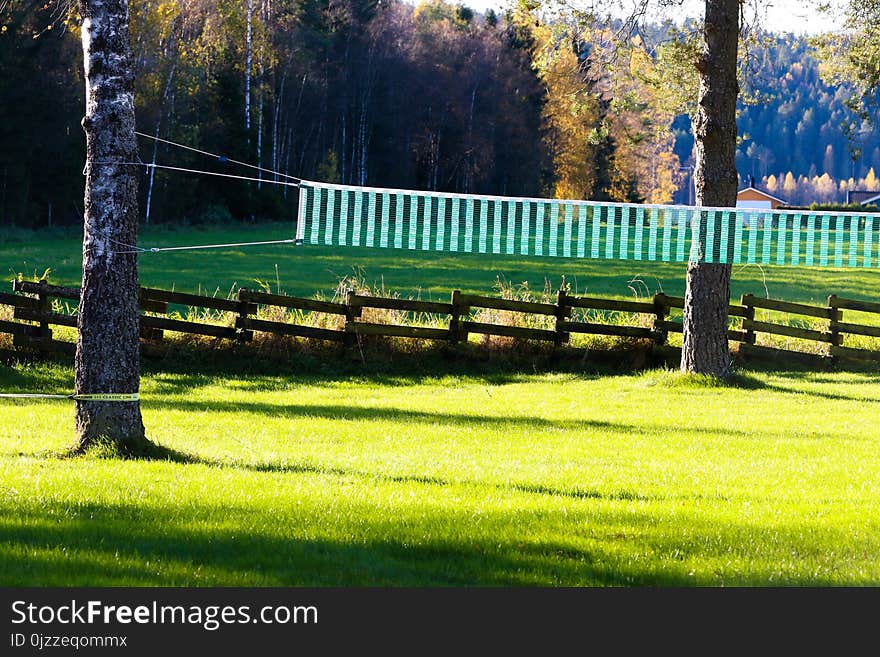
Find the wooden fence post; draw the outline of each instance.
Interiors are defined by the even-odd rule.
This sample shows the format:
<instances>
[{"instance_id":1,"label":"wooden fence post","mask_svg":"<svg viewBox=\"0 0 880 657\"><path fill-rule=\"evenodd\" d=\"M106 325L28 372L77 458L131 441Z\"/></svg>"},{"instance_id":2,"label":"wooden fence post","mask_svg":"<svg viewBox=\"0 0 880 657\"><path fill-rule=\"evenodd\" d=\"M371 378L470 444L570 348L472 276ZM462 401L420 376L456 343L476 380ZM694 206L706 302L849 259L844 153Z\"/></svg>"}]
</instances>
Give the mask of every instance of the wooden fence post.
<instances>
[{"instance_id":1,"label":"wooden fence post","mask_svg":"<svg viewBox=\"0 0 880 657\"><path fill-rule=\"evenodd\" d=\"M655 311L654 330L656 336L654 341L657 346L662 346L668 343L668 331L665 326L665 320L669 312L669 308L666 295L663 293L658 293L654 295L653 302Z\"/></svg>"},{"instance_id":2,"label":"wooden fence post","mask_svg":"<svg viewBox=\"0 0 880 657\"><path fill-rule=\"evenodd\" d=\"M827 302L829 307L829 329L831 333L834 346L842 346L843 339L839 331L838 322L843 319L843 311L838 309L838 299L836 295L833 294L828 296Z\"/></svg>"},{"instance_id":3,"label":"wooden fence post","mask_svg":"<svg viewBox=\"0 0 880 657\"><path fill-rule=\"evenodd\" d=\"M236 325L240 326L236 333L236 340L238 344L242 344L249 342L253 339L253 331L244 327L248 326L247 320L250 313L251 304L247 299L247 294L249 290L246 288L240 288L237 295L238 303L238 312Z\"/></svg>"},{"instance_id":4,"label":"wooden fence post","mask_svg":"<svg viewBox=\"0 0 880 657\"><path fill-rule=\"evenodd\" d=\"M749 345L756 345L756 335L753 323L755 320L755 308L751 302L752 295L743 295L741 298L741 302L745 307L745 317L743 323L746 333L745 343Z\"/></svg>"},{"instance_id":5,"label":"wooden fence post","mask_svg":"<svg viewBox=\"0 0 880 657\"><path fill-rule=\"evenodd\" d=\"M352 304L352 297L355 296L355 290L350 288L346 291L345 304L346 311L345 315L346 321L344 331L343 343L345 348L350 348L355 346L358 342L358 336L354 325L355 319L361 315L362 311L361 307Z\"/></svg>"},{"instance_id":6,"label":"wooden fence post","mask_svg":"<svg viewBox=\"0 0 880 657\"><path fill-rule=\"evenodd\" d=\"M571 316L572 308L567 303L567 295L566 290L559 288L557 295L555 318L555 325L556 337L554 341L554 350L558 348L563 344L568 342L570 338L570 334L566 332L562 331L562 324Z\"/></svg>"},{"instance_id":7,"label":"wooden fence post","mask_svg":"<svg viewBox=\"0 0 880 657\"><path fill-rule=\"evenodd\" d=\"M39 324L39 334L41 343L40 347L40 351L44 353L49 353L52 351L51 347L52 331L47 321L46 317L52 310L47 288L48 283L46 279L41 279L39 282L40 287L38 291L38 310L41 316Z\"/></svg>"},{"instance_id":8,"label":"wooden fence post","mask_svg":"<svg viewBox=\"0 0 880 657\"><path fill-rule=\"evenodd\" d=\"M451 298L451 308L449 328L449 342L454 345L460 342L466 342L468 337L468 333L462 331L461 324L461 316L468 313L470 308L461 304L460 298L462 294L460 290L453 290Z\"/></svg>"},{"instance_id":9,"label":"wooden fence post","mask_svg":"<svg viewBox=\"0 0 880 657\"><path fill-rule=\"evenodd\" d=\"M146 288L138 286L138 298L140 314L139 317L139 326L140 338L153 341L163 341L164 333L163 329L151 328L144 326L143 315L143 311L165 314L167 311L167 306L164 313L158 303L150 300L146 292Z\"/></svg>"}]
</instances>

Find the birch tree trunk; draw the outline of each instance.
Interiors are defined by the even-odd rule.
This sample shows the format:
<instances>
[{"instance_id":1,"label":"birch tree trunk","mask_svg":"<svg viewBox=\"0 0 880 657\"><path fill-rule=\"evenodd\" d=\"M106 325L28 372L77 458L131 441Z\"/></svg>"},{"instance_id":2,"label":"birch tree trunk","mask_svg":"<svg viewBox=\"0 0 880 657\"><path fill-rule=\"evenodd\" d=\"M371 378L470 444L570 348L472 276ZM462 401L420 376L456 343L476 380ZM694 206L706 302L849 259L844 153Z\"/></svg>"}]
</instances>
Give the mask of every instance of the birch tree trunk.
<instances>
[{"instance_id":1,"label":"birch tree trunk","mask_svg":"<svg viewBox=\"0 0 880 657\"><path fill-rule=\"evenodd\" d=\"M86 134L85 201L82 290L78 316L78 336L75 363L75 393L80 394L105 393L133 393L139 391L139 323L137 258L135 253L121 253L137 243L137 171L133 166L113 163L137 161L133 83L129 37L128 0L79 0L84 57L86 110L82 124ZM95 444L109 444L122 454L143 454L147 445L139 402L111 402L77 401L75 411L76 449L82 451Z\"/></svg>"},{"instance_id":2,"label":"birch tree trunk","mask_svg":"<svg viewBox=\"0 0 880 657\"><path fill-rule=\"evenodd\" d=\"M700 78L699 104L695 127L696 165L694 174L697 206L726 207L735 205L738 182L735 164L736 136L736 104L739 91L736 72L739 31L739 0L706 0L703 50L697 65ZM688 264L683 324L684 337L680 367L682 371L729 377L731 368L727 334L731 265L692 262ZM700 241L704 245L703 235L695 235Z\"/></svg>"}]
</instances>

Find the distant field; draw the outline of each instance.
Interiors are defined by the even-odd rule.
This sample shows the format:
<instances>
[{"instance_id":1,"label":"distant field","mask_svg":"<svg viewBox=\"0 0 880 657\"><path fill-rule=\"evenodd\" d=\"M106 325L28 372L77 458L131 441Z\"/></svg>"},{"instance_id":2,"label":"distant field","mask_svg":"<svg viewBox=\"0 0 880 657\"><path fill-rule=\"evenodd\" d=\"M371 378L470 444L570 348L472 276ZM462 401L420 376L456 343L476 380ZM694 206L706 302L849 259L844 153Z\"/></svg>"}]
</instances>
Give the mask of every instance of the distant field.
<instances>
[{"instance_id":1,"label":"distant field","mask_svg":"<svg viewBox=\"0 0 880 657\"><path fill-rule=\"evenodd\" d=\"M200 290L226 295L233 286L257 288L269 284L275 292L278 280L285 293L299 295L331 294L341 278L357 273L369 284L402 294L431 300L446 299L454 288L473 293L490 293L498 277L512 284L527 282L532 290L541 290L547 281L555 290L564 276L576 293L619 297L648 296L661 289L668 294L683 295L685 265L639 262L441 253L401 250L280 245L212 250L146 254L139 256L141 284L192 292ZM731 296L736 300L744 292L806 302L823 302L829 293L860 299L877 300L878 270L789 267L752 265L734 267ZM8 280L18 273L30 278L51 267L53 282L76 285L80 279L81 247L79 234L62 236L37 233L20 233L0 240L0 264ZM176 229L147 229L143 231L140 246L168 246L280 239L291 237L292 224L264 224Z\"/></svg>"}]
</instances>

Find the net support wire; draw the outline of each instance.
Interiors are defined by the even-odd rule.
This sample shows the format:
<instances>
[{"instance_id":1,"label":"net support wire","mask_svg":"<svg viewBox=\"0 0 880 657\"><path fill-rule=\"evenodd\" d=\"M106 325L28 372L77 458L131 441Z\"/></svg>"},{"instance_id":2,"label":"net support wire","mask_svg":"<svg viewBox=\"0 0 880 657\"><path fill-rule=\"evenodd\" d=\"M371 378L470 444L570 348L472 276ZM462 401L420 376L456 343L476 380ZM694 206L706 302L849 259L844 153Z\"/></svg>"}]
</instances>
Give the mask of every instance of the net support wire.
<instances>
[{"instance_id":1,"label":"net support wire","mask_svg":"<svg viewBox=\"0 0 880 657\"><path fill-rule=\"evenodd\" d=\"M172 247L141 247L123 243L108 237L107 239L127 248L126 250L114 251L113 254L127 254L158 253L168 251L201 250L205 249L226 248L282 244L289 244L302 245L302 240L296 238L277 240L232 243L182 246ZM300 182L294 182L263 180L251 177L162 165L140 162L112 161L102 161L94 163L100 165L142 166L149 168L160 168L174 171L229 178L254 182L263 182L280 185L298 187Z\"/></svg>"},{"instance_id":2,"label":"net support wire","mask_svg":"<svg viewBox=\"0 0 880 657\"><path fill-rule=\"evenodd\" d=\"M245 167L295 181L298 184L301 180L301 178L277 171L256 165L236 160L224 155L220 155L152 135L143 132L135 131L136 135L179 148L200 154L216 159L220 163L229 163ZM255 180L258 182L275 182L260 178ZM294 183L286 183L292 185Z\"/></svg>"},{"instance_id":3,"label":"net support wire","mask_svg":"<svg viewBox=\"0 0 880 657\"><path fill-rule=\"evenodd\" d=\"M138 161L100 161L93 163L97 165L139 166L151 169L156 169L226 178L230 179L279 185L289 187L299 187L301 179L290 175L236 160L225 156L212 153L136 131L137 135L201 154L214 158L223 163L230 163L250 168L290 180L275 180L217 172ZM116 242L121 245L127 247L127 250L114 251L113 254L127 254L158 253L168 251L176 251L284 244L303 245L303 239L298 236L291 239L233 243L183 246L175 247L142 247Z\"/></svg>"},{"instance_id":4,"label":"net support wire","mask_svg":"<svg viewBox=\"0 0 880 657\"><path fill-rule=\"evenodd\" d=\"M156 253L174 251L201 250L210 249L268 245L283 244L296 244L297 240L294 237L289 239L264 241L197 245L169 247L133 247L125 251L115 251L116 254L145 253Z\"/></svg>"},{"instance_id":5,"label":"net support wire","mask_svg":"<svg viewBox=\"0 0 880 657\"><path fill-rule=\"evenodd\" d=\"M190 168L136 161L126 161L102 160L92 163L96 165L110 166L114 165L123 166L138 166L142 167L211 176L245 181L250 182L256 182L291 187L300 187L299 181L295 182L287 181L279 181L219 172L216 172Z\"/></svg>"}]
</instances>

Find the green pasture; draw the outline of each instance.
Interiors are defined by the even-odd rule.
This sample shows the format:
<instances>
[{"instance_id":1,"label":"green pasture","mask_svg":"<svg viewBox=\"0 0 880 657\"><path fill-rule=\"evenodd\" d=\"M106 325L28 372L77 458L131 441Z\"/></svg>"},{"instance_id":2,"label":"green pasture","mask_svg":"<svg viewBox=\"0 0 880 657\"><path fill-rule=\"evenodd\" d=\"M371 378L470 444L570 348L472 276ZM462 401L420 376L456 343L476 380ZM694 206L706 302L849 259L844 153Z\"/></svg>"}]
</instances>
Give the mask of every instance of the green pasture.
<instances>
[{"instance_id":1,"label":"green pasture","mask_svg":"<svg viewBox=\"0 0 880 657\"><path fill-rule=\"evenodd\" d=\"M58 455L72 442L72 403L0 400L0 585L880 585L880 434L877 430L880 378L866 374L760 373L724 388L662 372L639 375L512 374L445 376L286 377L257 374L199 374L150 371L144 376L144 416L149 435L169 451L169 460L129 461L97 456L66 458ZM71 390L72 371L61 366L0 367L0 391Z\"/></svg>"},{"instance_id":2,"label":"green pasture","mask_svg":"<svg viewBox=\"0 0 880 657\"><path fill-rule=\"evenodd\" d=\"M142 385L144 417L149 436L164 449L165 458L137 462L100 454L71 458L63 454L73 441L73 403L0 400L0 585L879 585L880 575L880 435L876 421L880 398L877 372L754 372L727 387L662 371L641 374L514 372L470 362L460 367L428 350L413 359L418 371L350 366L305 351L308 367L293 361L258 365L221 354L217 365L171 359L148 362ZM140 255L141 279L145 285L226 295L233 287L271 287L291 294L331 296L341 278L355 274L377 288L423 299L446 299L452 289L490 294L497 279L538 290L566 279L577 293L625 297L683 293L685 265L284 245ZM735 266L732 291L821 304L829 294L876 301L877 271L866 270ZM38 276L51 267L53 282L78 284L81 248L76 234L17 233L0 240L0 262L9 276ZM286 224L145 230L141 245L165 246L288 238ZM70 365L21 365L0 368L0 392L68 392L73 388Z\"/></svg>"},{"instance_id":3,"label":"green pasture","mask_svg":"<svg viewBox=\"0 0 880 657\"><path fill-rule=\"evenodd\" d=\"M331 295L342 277L357 275L368 285L403 295L430 300L447 300L453 288L472 293L492 293L497 280L514 285L526 282L531 290L541 291L546 285L555 290L564 277L576 294L620 297L649 296L657 291L683 295L686 264L629 261L450 253L344 247L278 245L144 254L139 256L141 284L190 292L201 291L224 296L235 287L279 287L289 295ZM795 301L823 303L829 294L867 300L876 299L878 270L743 265L734 267L731 294L736 300L743 292ZM81 277L81 236L74 233L21 232L0 238L0 264L9 281L18 274L31 278L51 268L51 280L60 284L78 284ZM179 228L144 228L140 242L142 246L175 246L291 238L292 224L262 224Z\"/></svg>"}]
</instances>

